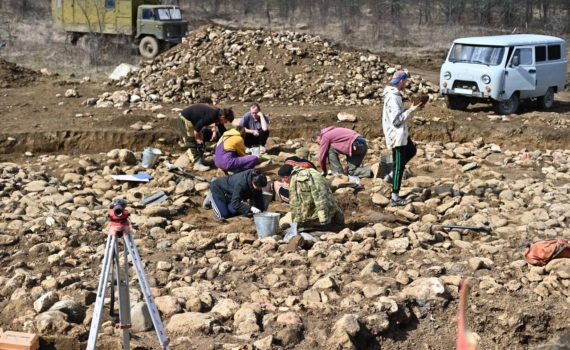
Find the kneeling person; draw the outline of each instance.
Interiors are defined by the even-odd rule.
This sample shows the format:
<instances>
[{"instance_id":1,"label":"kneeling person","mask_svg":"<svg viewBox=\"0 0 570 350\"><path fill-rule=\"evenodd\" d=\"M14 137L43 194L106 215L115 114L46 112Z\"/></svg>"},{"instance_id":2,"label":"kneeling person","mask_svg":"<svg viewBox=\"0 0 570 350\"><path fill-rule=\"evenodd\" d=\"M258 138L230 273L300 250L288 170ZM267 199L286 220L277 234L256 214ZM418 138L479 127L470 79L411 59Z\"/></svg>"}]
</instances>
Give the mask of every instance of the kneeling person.
<instances>
[{"instance_id":1,"label":"kneeling person","mask_svg":"<svg viewBox=\"0 0 570 350\"><path fill-rule=\"evenodd\" d=\"M246 155L244 142L245 130L243 127L237 126L236 128L225 132L216 146L214 161L216 166L226 172L237 172L245 170L253 169L258 162L258 157L254 155Z\"/></svg>"},{"instance_id":2,"label":"kneeling person","mask_svg":"<svg viewBox=\"0 0 570 350\"><path fill-rule=\"evenodd\" d=\"M331 190L324 178L317 170L310 168L294 167L288 164L284 164L280 169L280 173L290 177L290 204L292 217L292 221L301 225L326 225L332 222L339 225L344 225L344 215L334 198Z\"/></svg>"},{"instance_id":3,"label":"kneeling person","mask_svg":"<svg viewBox=\"0 0 570 350\"><path fill-rule=\"evenodd\" d=\"M285 164L291 165L293 167L297 166L308 169L311 168L316 170L316 166L308 160L309 154L309 150L305 148L300 148L296 150L296 155L289 157L285 159ZM289 203L289 190L290 176L284 173L288 167L282 168L278 171L278 175L281 176L281 181L274 181L274 187L275 193L280 197L283 202Z\"/></svg>"},{"instance_id":4,"label":"kneeling person","mask_svg":"<svg viewBox=\"0 0 570 350\"><path fill-rule=\"evenodd\" d=\"M214 180L211 182L209 195L210 199L210 204L214 211L214 219L218 220L221 218L228 218L240 215L244 215L250 212L255 214L265 210L262 190L267 184L267 177L253 169ZM244 203L250 199L254 200L255 206Z\"/></svg>"}]
</instances>

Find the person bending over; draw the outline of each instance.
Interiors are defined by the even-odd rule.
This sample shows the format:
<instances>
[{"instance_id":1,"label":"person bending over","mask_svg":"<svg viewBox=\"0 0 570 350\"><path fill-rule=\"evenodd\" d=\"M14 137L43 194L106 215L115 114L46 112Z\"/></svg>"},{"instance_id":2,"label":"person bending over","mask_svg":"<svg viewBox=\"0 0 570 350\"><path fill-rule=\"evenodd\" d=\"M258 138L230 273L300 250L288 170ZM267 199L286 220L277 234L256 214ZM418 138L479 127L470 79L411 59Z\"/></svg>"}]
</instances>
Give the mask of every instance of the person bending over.
<instances>
[{"instance_id":1,"label":"person bending over","mask_svg":"<svg viewBox=\"0 0 570 350\"><path fill-rule=\"evenodd\" d=\"M267 177L252 169L215 180L210 184L209 194L204 203L205 208L211 207L214 211L214 220L219 220L222 218L230 218L240 215L244 215L250 212L255 214L265 210L262 190L267 184ZM252 199L254 202L254 207L245 202Z\"/></svg>"}]
</instances>

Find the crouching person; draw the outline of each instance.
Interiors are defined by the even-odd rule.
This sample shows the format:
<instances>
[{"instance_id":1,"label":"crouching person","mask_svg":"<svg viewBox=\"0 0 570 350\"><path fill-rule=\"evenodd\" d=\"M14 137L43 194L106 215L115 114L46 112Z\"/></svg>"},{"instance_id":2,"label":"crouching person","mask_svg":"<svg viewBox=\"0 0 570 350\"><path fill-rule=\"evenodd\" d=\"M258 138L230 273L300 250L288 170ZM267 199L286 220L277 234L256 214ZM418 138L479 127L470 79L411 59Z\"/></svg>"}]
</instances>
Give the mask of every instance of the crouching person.
<instances>
[{"instance_id":1,"label":"crouching person","mask_svg":"<svg viewBox=\"0 0 570 350\"><path fill-rule=\"evenodd\" d=\"M278 171L278 175L281 177L281 181L274 181L274 188L275 192L282 201L289 204L289 190L290 176L283 172L287 172L288 167L284 168L283 167ZM314 164L308 160L309 156L309 150L305 148L300 148L296 151L296 155L286 158L285 163L290 165L294 167L296 166L304 168L312 168L316 170L316 168Z\"/></svg>"},{"instance_id":2,"label":"crouching person","mask_svg":"<svg viewBox=\"0 0 570 350\"><path fill-rule=\"evenodd\" d=\"M260 212L265 209L263 199L262 190L267 184L267 179L265 175L261 174L255 170L251 169L243 172L214 180L211 184L209 193L204 204L205 207L211 206L214 211L214 220L218 220L221 218L230 218L240 215L244 215L250 212L255 214ZM250 199L254 199L254 207L246 203Z\"/></svg>"},{"instance_id":3,"label":"crouching person","mask_svg":"<svg viewBox=\"0 0 570 350\"><path fill-rule=\"evenodd\" d=\"M285 164L280 168L279 172L281 176L289 176L289 193L290 205L292 216L292 222L307 226L326 225L333 223L339 225L344 225L344 215L334 198L331 190L324 178L317 170L310 168L294 167L289 164Z\"/></svg>"},{"instance_id":4,"label":"crouching person","mask_svg":"<svg viewBox=\"0 0 570 350\"><path fill-rule=\"evenodd\" d=\"M237 126L236 128L225 132L216 147L215 157L214 160L217 167L227 172L236 172L253 169L258 162L258 157L254 155L246 155L244 142L245 130L242 126Z\"/></svg>"}]
</instances>

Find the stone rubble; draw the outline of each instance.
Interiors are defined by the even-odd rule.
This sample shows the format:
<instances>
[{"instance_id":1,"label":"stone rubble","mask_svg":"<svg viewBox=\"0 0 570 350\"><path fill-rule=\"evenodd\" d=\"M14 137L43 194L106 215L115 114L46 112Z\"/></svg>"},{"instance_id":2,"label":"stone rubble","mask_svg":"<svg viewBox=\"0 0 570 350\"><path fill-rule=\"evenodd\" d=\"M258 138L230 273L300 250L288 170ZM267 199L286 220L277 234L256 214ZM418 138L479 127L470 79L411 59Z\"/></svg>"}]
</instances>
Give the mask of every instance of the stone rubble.
<instances>
[{"instance_id":1,"label":"stone rubble","mask_svg":"<svg viewBox=\"0 0 570 350\"><path fill-rule=\"evenodd\" d=\"M124 90L103 93L96 101L96 108L123 107L149 108L160 103L192 104L200 97L209 96L218 104L245 101L260 101L264 103L327 104L347 106L356 105L377 105L382 103L382 92L396 70L403 67L384 62L376 55L352 50L344 50L317 36L286 31L274 32L259 30L234 30L208 24L189 33L180 44L151 61L142 61L140 69L115 83L116 87ZM432 95L438 93L440 88L412 72L405 96L413 96L417 94Z\"/></svg>"},{"instance_id":2,"label":"stone rubble","mask_svg":"<svg viewBox=\"0 0 570 350\"><path fill-rule=\"evenodd\" d=\"M315 244L300 239L286 243L278 236L257 239L252 219L237 219L224 226L213 227L187 218L196 212L209 187L186 178L177 182L177 176L162 167L147 170L140 165L140 153L117 149L100 156L42 156L28 164L0 163L0 298L4 310L0 325L51 336L85 339L91 322L104 245L108 205L118 197L128 200L134 234L162 320L174 344L181 347L194 337L211 337L215 342L241 349L313 348L318 349L362 349L372 340L393 348L398 343L388 336L412 326L450 327L454 319L460 281L471 277L475 294L470 301L474 308L489 311L488 304L504 313L504 317L493 317L484 322L505 338L520 337L525 326L541 321L546 328L561 330L570 300L570 260L554 260L543 268L527 265L520 245L541 239L570 236L570 191L568 165L570 150L505 150L479 139L466 143L418 142L418 155L412 162L412 173L426 163L435 171L405 179L401 194L414 200L407 206L398 208L385 206L391 188L380 178L362 179L363 190L356 192L337 187L335 195L347 215L347 229L318 236ZM134 333L149 333L149 339L156 339L146 305L131 268L131 296ZM110 175L149 172L154 179L143 184L113 181ZM100 337L103 341L119 337L110 316L103 316ZM492 227L491 233L433 227L434 223ZM527 306L524 316L493 301L500 297ZM146 206L139 201L161 190L169 196L167 201ZM380 151L383 139L370 140L370 149ZM369 153L364 163L378 162L379 151ZM526 334L533 345L545 340L534 333ZM482 336L483 348L490 348L494 338ZM166 152L161 159L174 162L177 156ZM474 162L478 166L466 172L463 167ZM56 221L50 226L45 222L48 215ZM291 151L278 145L279 153ZM288 211L273 202L278 211ZM280 155L269 155L277 163ZM292 140L302 146L305 140Z\"/></svg>"}]
</instances>

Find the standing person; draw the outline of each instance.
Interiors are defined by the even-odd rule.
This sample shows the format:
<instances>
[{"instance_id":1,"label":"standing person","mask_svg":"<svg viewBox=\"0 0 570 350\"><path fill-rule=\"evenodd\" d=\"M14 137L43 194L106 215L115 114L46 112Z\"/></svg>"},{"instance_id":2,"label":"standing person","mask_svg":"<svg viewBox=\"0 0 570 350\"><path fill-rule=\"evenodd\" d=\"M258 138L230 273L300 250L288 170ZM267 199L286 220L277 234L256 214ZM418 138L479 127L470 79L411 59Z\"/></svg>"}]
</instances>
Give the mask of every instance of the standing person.
<instances>
[{"instance_id":1,"label":"standing person","mask_svg":"<svg viewBox=\"0 0 570 350\"><path fill-rule=\"evenodd\" d=\"M392 183L392 193L390 201L390 205L395 206L401 206L405 205L409 202L398 195L401 186L401 182L406 164L415 156L417 151L415 146L408 134L408 128L406 122L415 110L421 106L421 103L417 105L412 104L407 110L404 109L401 92L406 87L408 76L406 72L400 70L395 72L389 86L385 88L383 93L384 101L382 124L387 146L392 149L392 154L394 167L392 173L386 176L385 181Z\"/></svg>"},{"instance_id":2,"label":"standing person","mask_svg":"<svg viewBox=\"0 0 570 350\"><path fill-rule=\"evenodd\" d=\"M302 225L310 226L315 225L327 225L332 222L339 225L344 225L344 215L342 211L335 200L331 190L324 178L318 171L312 168L305 168L288 164L284 164L279 170L279 174L283 177L287 177L290 183L290 202L292 221Z\"/></svg>"},{"instance_id":3,"label":"standing person","mask_svg":"<svg viewBox=\"0 0 570 350\"><path fill-rule=\"evenodd\" d=\"M322 172L325 176L327 172L326 162L328 157L330 163L331 169L333 175L344 174L344 170L340 162L339 155L341 154L346 155L348 166L348 175L362 178L371 176L371 166L361 167L362 162L366 155L368 148L366 140L356 132L350 129L333 127L328 127L322 130L317 130L312 133L311 140L320 145L319 156L319 161Z\"/></svg>"},{"instance_id":4,"label":"standing person","mask_svg":"<svg viewBox=\"0 0 570 350\"><path fill-rule=\"evenodd\" d=\"M259 158L254 155L246 155L244 141L245 133L245 129L240 126L235 127L237 128L226 131L220 139L216 147L214 161L216 166L226 172L237 172L245 170L253 169L258 162Z\"/></svg>"},{"instance_id":5,"label":"standing person","mask_svg":"<svg viewBox=\"0 0 570 350\"><path fill-rule=\"evenodd\" d=\"M290 199L289 184L290 186L290 171L288 175L289 167L282 167L278 170L278 174L281 178L281 181L274 181L274 187L275 193L280 197L283 202L289 203ZM305 148L300 148L296 150L296 155L289 157L285 159L285 164L293 167L298 166L298 167L310 169L311 168L316 170L316 166L306 158L310 157L309 156L309 150Z\"/></svg>"},{"instance_id":6,"label":"standing person","mask_svg":"<svg viewBox=\"0 0 570 350\"><path fill-rule=\"evenodd\" d=\"M260 153L265 153L265 147L269 134L269 118L261 112L260 104L254 103L250 107L250 111L244 114L239 123L240 126L244 127L246 131L245 144L247 147L251 147L255 145L260 145Z\"/></svg>"},{"instance_id":7,"label":"standing person","mask_svg":"<svg viewBox=\"0 0 570 350\"><path fill-rule=\"evenodd\" d=\"M230 109L221 109L203 103L199 103L190 106L182 110L179 116L178 122L178 126L185 144L188 149L188 154L190 161L194 163L194 171L207 171L211 168L205 165L203 153L204 147L204 142L202 132L206 130L210 124L216 124L221 134L226 131L224 124L228 122L232 122L234 118L234 112ZM217 137L217 132L212 132L212 136L210 137L210 141L216 141Z\"/></svg>"},{"instance_id":8,"label":"standing person","mask_svg":"<svg viewBox=\"0 0 570 350\"><path fill-rule=\"evenodd\" d=\"M255 214L265 210L262 190L267 184L267 177L263 174L261 174L255 170L251 169L243 172L214 180L211 184L209 193L203 205L205 207L211 206L214 211L214 220L218 220L221 218L228 218L240 215L244 215L250 212ZM255 207L243 202L254 199Z\"/></svg>"}]
</instances>

